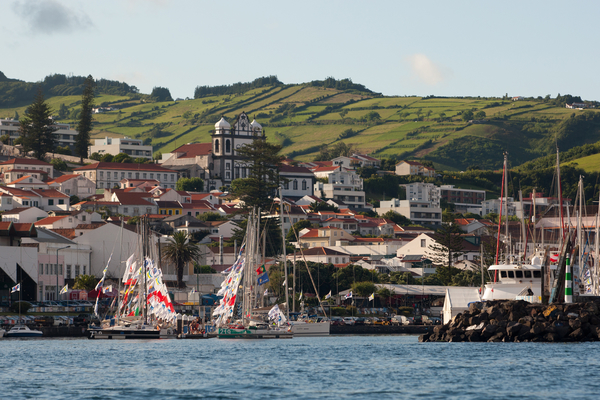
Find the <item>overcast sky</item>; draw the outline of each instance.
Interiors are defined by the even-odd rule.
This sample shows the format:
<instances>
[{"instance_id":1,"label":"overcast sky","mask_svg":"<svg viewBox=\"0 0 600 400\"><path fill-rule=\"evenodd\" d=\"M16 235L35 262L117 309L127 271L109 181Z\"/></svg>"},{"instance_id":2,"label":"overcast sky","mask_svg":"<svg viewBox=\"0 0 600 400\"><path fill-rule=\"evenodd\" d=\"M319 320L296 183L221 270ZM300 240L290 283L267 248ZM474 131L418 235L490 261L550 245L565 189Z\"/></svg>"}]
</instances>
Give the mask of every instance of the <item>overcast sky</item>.
<instances>
[{"instance_id":1,"label":"overcast sky","mask_svg":"<svg viewBox=\"0 0 600 400\"><path fill-rule=\"evenodd\" d=\"M275 75L284 83L301 83L328 77L348 78L384 95L493 96L539 96L563 94L579 95L585 100L599 100L600 80L595 77L600 54L595 46L597 19L600 15L600 1L374 1L220 1L114 0L92 1L58 0L0 0L3 16L0 28L0 69L7 77L36 82L53 73L81 75L123 81L149 94L155 85L169 88L173 97L193 97L195 86L218 85L250 81L260 76Z\"/></svg>"}]
</instances>

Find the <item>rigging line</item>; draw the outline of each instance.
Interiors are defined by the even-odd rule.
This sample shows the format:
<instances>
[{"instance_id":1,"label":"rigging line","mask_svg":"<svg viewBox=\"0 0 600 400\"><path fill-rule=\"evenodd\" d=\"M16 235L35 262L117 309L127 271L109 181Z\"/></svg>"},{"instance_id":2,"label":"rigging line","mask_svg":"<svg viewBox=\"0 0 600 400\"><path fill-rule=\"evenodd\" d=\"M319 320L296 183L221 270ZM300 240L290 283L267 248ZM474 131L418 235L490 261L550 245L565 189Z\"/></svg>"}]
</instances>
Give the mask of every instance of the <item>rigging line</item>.
<instances>
[{"instance_id":1,"label":"rigging line","mask_svg":"<svg viewBox=\"0 0 600 400\"><path fill-rule=\"evenodd\" d=\"M304 255L302 246L300 246L300 253L305 264L307 270L314 289L319 302L319 306L320 306L323 312L324 316L326 316L327 315L322 304L321 299L315 284L311 273L306 260L305 255ZM297 240L299 240L296 232L292 224L292 229L294 232L295 237L296 235ZM288 214L288 219L289 217L289 212Z\"/></svg>"}]
</instances>

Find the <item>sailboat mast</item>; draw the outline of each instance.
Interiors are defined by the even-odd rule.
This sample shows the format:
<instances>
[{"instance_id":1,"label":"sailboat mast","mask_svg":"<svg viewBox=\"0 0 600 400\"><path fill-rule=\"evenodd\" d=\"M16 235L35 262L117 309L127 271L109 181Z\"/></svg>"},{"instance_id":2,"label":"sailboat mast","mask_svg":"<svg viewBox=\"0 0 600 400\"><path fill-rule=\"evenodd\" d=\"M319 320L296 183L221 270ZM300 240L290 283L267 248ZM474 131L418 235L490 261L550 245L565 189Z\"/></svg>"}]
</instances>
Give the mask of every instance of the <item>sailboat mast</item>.
<instances>
[{"instance_id":1,"label":"sailboat mast","mask_svg":"<svg viewBox=\"0 0 600 400\"><path fill-rule=\"evenodd\" d=\"M556 159L557 183L559 202L560 228L561 238L561 242L565 240L564 221L563 210L562 189L560 171L560 164L559 149L557 146L556 155Z\"/></svg>"},{"instance_id":2,"label":"sailboat mast","mask_svg":"<svg viewBox=\"0 0 600 400\"><path fill-rule=\"evenodd\" d=\"M284 228L284 207L282 191L281 185L279 189L280 193L280 218L282 237L282 249L284 272L285 293L286 305L286 316L289 321L289 299L288 282L287 263L286 248Z\"/></svg>"},{"instance_id":3,"label":"sailboat mast","mask_svg":"<svg viewBox=\"0 0 600 400\"><path fill-rule=\"evenodd\" d=\"M505 228L505 237L507 241L509 237L508 232L509 232L508 207L508 175L507 156L508 152L505 152L504 157L504 167L505 171L504 175L505 181L504 183L505 187L505 217L506 221ZM508 251L508 247L507 246L506 259L506 264L510 264L509 257L510 255ZM510 242L507 242L507 244L510 244Z\"/></svg>"},{"instance_id":4,"label":"sailboat mast","mask_svg":"<svg viewBox=\"0 0 600 400\"><path fill-rule=\"evenodd\" d=\"M583 178L580 174L578 186L579 194L579 200L578 223L578 245L579 249L578 253L579 265L579 272L583 271L583 259L584 261L583 255L584 251L583 246L583 227L582 223L583 205Z\"/></svg>"},{"instance_id":5,"label":"sailboat mast","mask_svg":"<svg viewBox=\"0 0 600 400\"><path fill-rule=\"evenodd\" d=\"M525 224L525 216L523 204L523 199L522 190L519 190L519 193L521 212L522 213L521 218L522 238L521 243L523 243L523 260L525 260L527 255L527 232Z\"/></svg>"}]
</instances>

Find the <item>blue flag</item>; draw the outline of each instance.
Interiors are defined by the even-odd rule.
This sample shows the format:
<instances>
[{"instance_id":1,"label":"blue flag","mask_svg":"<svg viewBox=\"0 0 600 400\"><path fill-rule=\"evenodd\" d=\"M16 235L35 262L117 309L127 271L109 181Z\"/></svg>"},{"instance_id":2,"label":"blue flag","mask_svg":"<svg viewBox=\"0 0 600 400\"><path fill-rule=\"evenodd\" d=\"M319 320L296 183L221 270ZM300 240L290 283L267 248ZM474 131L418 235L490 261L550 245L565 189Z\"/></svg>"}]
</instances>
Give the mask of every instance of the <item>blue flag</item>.
<instances>
[{"instance_id":1,"label":"blue flag","mask_svg":"<svg viewBox=\"0 0 600 400\"><path fill-rule=\"evenodd\" d=\"M258 277L258 285L261 285L265 283L269 282L269 280L268 273L266 272L259 276Z\"/></svg>"}]
</instances>

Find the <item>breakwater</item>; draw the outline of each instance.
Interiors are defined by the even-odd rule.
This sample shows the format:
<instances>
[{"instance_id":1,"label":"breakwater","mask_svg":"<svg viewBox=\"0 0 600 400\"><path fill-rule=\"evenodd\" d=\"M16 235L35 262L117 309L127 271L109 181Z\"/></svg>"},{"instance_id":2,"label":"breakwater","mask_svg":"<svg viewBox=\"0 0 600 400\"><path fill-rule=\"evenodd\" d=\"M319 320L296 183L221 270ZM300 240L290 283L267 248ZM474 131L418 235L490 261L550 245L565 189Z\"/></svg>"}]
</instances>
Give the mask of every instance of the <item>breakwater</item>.
<instances>
[{"instance_id":1,"label":"breakwater","mask_svg":"<svg viewBox=\"0 0 600 400\"><path fill-rule=\"evenodd\" d=\"M490 301L482 303L472 303L468 310L455 316L452 321L447 324L434 327L433 331L424 334L419 337L419 341L424 342L444 341L451 342L569 342L600 341L600 305L598 301L570 304L554 304L548 305L534 304L520 300L516 301Z\"/></svg>"}]
</instances>

